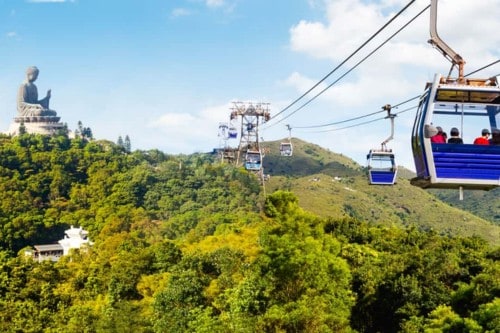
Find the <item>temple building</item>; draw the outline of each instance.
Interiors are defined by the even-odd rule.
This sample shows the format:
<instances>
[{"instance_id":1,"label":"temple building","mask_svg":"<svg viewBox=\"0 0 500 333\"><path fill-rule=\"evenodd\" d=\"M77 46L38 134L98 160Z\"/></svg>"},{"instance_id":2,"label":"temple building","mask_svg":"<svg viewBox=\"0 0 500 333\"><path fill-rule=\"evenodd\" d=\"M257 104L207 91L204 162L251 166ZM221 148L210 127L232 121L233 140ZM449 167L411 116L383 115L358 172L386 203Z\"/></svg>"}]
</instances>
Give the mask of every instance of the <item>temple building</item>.
<instances>
[{"instance_id":1,"label":"temple building","mask_svg":"<svg viewBox=\"0 0 500 333\"><path fill-rule=\"evenodd\" d=\"M83 246L92 245L92 243L88 238L88 232L81 228L74 228L72 225L71 228L65 231L65 235L63 239L58 241L58 243L54 244L34 245L34 251L26 251L25 254L40 262L46 260L58 261L61 256L69 254L71 249L79 249Z\"/></svg>"}]
</instances>

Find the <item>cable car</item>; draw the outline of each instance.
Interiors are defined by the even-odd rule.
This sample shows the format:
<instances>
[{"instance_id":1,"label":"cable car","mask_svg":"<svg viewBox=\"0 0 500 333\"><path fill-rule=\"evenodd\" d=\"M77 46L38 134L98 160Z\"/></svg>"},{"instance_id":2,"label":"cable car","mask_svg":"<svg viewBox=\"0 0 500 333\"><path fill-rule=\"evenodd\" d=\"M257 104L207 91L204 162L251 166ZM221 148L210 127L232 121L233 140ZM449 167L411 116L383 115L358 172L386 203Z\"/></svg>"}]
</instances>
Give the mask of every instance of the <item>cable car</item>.
<instances>
[{"instance_id":1,"label":"cable car","mask_svg":"<svg viewBox=\"0 0 500 333\"><path fill-rule=\"evenodd\" d=\"M258 150L247 150L245 157L245 169L251 171L260 171L262 167L262 155L260 151Z\"/></svg>"},{"instance_id":2,"label":"cable car","mask_svg":"<svg viewBox=\"0 0 500 333\"><path fill-rule=\"evenodd\" d=\"M438 143L431 142L431 137L437 133L437 129L433 124L434 115L444 118L451 118L454 124L461 124L463 133L463 125L477 124L476 134L486 125L491 133L500 127L500 89L497 77L482 79L470 79L464 77L464 66L465 62L462 57L453 50L443 41L438 36L436 27L437 15L437 0L431 0L430 43L438 49L446 58L452 62L452 68L458 66L458 78L443 77L439 74L435 75L433 82L427 84L424 92L421 97L412 132L412 148L417 176L411 180L411 184L424 188L436 188L459 189L462 197L462 189L478 189L487 190L500 186L500 145L485 145Z\"/></svg>"},{"instance_id":3,"label":"cable car","mask_svg":"<svg viewBox=\"0 0 500 333\"><path fill-rule=\"evenodd\" d=\"M423 188L476 189L488 190L500 185L500 145L490 145L431 143L431 137L437 133L437 129L432 125L434 115L446 116L455 119L454 123L459 124L470 122L488 124L491 132L500 126L500 89L497 79L477 80L467 79L461 84L437 74L433 83L429 85L422 96L416 116L412 133L412 147L417 176L411 180L412 184ZM477 133L482 129L478 126Z\"/></svg>"},{"instance_id":4,"label":"cable car","mask_svg":"<svg viewBox=\"0 0 500 333\"><path fill-rule=\"evenodd\" d=\"M236 128L237 127L230 126L232 127L229 127L228 133L228 137L231 139L233 139L237 138L237 134L238 132Z\"/></svg>"},{"instance_id":5,"label":"cable car","mask_svg":"<svg viewBox=\"0 0 500 333\"><path fill-rule=\"evenodd\" d=\"M291 142L282 142L280 145L280 155L283 156L288 156L288 157L293 155L293 147Z\"/></svg>"},{"instance_id":6,"label":"cable car","mask_svg":"<svg viewBox=\"0 0 500 333\"><path fill-rule=\"evenodd\" d=\"M286 156L288 157L293 155L293 146L291 140L291 128L289 124L286 125L289 132L288 138L288 142L282 142L280 145L280 155L282 156Z\"/></svg>"},{"instance_id":7,"label":"cable car","mask_svg":"<svg viewBox=\"0 0 500 333\"><path fill-rule=\"evenodd\" d=\"M396 183L397 171L397 165L395 161L395 155L392 150L387 148L386 144L394 138L394 119L396 115L391 113L392 108L390 104L386 104L381 108L387 112L386 119L390 119L391 125L391 135L381 143L381 149L371 149L367 155L367 166L369 178L369 183L373 185L392 185Z\"/></svg>"},{"instance_id":8,"label":"cable car","mask_svg":"<svg viewBox=\"0 0 500 333\"><path fill-rule=\"evenodd\" d=\"M378 149L373 149L368 152L367 158L367 164L370 184L377 185L391 185L395 184L397 175L397 166L395 160L395 154L390 150L384 149L376 150Z\"/></svg>"}]
</instances>

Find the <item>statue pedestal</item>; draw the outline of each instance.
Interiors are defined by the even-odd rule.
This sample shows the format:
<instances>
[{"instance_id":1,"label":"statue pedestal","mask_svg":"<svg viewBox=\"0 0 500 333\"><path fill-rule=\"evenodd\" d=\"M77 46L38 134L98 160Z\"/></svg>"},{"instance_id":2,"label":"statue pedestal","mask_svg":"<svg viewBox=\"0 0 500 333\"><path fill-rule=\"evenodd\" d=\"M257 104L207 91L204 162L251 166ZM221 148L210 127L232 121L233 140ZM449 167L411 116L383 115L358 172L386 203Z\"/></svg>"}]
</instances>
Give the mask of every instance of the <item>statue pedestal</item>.
<instances>
[{"instance_id":1,"label":"statue pedestal","mask_svg":"<svg viewBox=\"0 0 500 333\"><path fill-rule=\"evenodd\" d=\"M64 124L59 122L60 117L36 117L36 119L28 117L16 117L9 127L8 134L13 135L11 136L19 135L19 129L22 123L23 123L27 133L33 134L52 135L56 133L60 130L64 128Z\"/></svg>"}]
</instances>

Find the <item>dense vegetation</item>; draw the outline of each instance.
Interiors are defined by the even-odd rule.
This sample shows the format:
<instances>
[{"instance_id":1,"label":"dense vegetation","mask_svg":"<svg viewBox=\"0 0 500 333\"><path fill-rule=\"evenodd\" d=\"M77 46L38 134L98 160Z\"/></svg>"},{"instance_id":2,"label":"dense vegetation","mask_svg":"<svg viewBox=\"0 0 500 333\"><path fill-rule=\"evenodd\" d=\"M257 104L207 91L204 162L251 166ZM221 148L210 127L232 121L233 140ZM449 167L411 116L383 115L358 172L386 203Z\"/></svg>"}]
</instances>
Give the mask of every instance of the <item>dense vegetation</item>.
<instances>
[{"instance_id":1,"label":"dense vegetation","mask_svg":"<svg viewBox=\"0 0 500 333\"><path fill-rule=\"evenodd\" d=\"M210 155L170 156L156 150L131 152L110 142L23 134L19 138L0 137L0 332L11 332L496 332L500 330L500 250L481 238L444 236L412 226L403 228L370 222L348 216L342 218L320 217L302 209L295 194L280 189L264 198L257 178L241 169L215 163ZM73 253L57 262L36 262L23 255L25 247L58 240L69 225L81 226L88 230L94 246Z\"/></svg>"}]
</instances>

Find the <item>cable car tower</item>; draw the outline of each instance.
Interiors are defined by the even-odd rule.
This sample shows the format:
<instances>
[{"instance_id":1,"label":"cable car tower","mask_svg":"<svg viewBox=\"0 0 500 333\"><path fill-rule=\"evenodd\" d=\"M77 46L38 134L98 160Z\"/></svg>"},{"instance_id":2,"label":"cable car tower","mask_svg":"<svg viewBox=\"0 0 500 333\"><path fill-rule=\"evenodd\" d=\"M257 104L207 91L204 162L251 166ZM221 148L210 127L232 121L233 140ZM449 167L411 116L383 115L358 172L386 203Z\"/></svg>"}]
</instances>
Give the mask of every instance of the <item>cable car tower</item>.
<instances>
[{"instance_id":1,"label":"cable car tower","mask_svg":"<svg viewBox=\"0 0 500 333\"><path fill-rule=\"evenodd\" d=\"M386 144L393 139L394 133L394 119L397 115L391 114L391 105L387 104L382 108L387 111L387 115L386 119L390 119L391 123L391 133L389 137L381 143L381 149L371 149L367 156L368 171L370 184L379 185L392 185L396 182L397 172L397 166L395 160L395 155L392 150L387 148Z\"/></svg>"},{"instance_id":2,"label":"cable car tower","mask_svg":"<svg viewBox=\"0 0 500 333\"><path fill-rule=\"evenodd\" d=\"M280 155L283 156L292 156L293 152L293 148L291 140L291 128L289 124L286 125L289 132L288 141L289 142L282 142L280 145Z\"/></svg>"},{"instance_id":3,"label":"cable car tower","mask_svg":"<svg viewBox=\"0 0 500 333\"><path fill-rule=\"evenodd\" d=\"M232 134L231 128L229 124L225 122L221 122L219 125L219 130L218 137L220 138L219 149L219 156L222 163L227 162L234 163L236 156L236 149L229 147L228 140L234 138Z\"/></svg>"},{"instance_id":4,"label":"cable car tower","mask_svg":"<svg viewBox=\"0 0 500 333\"><path fill-rule=\"evenodd\" d=\"M437 133L437 129L433 124L433 116L438 115L448 123L461 124L460 134L464 134L466 124L479 122L482 126L474 130L476 134L481 127L492 133L500 128L500 87L497 77L493 77L477 79L465 78L464 73L465 60L439 38L436 27L437 21L437 0L431 0L430 31L431 38L429 42L441 52L446 58L452 62L452 68L458 66L458 78L445 77L440 74L435 75L433 82L428 82L421 97L412 132L412 148L417 176L411 180L411 184L424 188L459 189L460 199L463 199L463 189L476 189L489 190L500 186L500 145L475 145L470 143L458 144L432 142L431 137Z\"/></svg>"},{"instance_id":5,"label":"cable car tower","mask_svg":"<svg viewBox=\"0 0 500 333\"><path fill-rule=\"evenodd\" d=\"M230 119L233 120L241 116L241 130L240 141L237 154L236 165L244 165L245 169L261 174L262 174L262 164L263 154L260 146L258 128L259 130L259 124L270 120L269 103L253 103L233 102L233 105Z\"/></svg>"}]
</instances>

